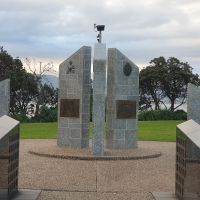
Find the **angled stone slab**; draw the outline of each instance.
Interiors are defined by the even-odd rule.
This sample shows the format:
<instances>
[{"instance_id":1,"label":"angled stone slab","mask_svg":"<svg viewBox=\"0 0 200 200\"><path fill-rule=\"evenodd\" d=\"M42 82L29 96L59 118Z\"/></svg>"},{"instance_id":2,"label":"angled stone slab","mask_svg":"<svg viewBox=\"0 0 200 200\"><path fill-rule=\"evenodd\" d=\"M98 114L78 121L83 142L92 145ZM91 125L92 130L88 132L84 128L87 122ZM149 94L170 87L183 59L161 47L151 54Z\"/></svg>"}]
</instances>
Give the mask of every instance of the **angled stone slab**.
<instances>
[{"instance_id":1,"label":"angled stone slab","mask_svg":"<svg viewBox=\"0 0 200 200\"><path fill-rule=\"evenodd\" d=\"M7 79L0 82L0 117L4 115L8 115L9 113L10 96L10 79Z\"/></svg>"},{"instance_id":2,"label":"angled stone slab","mask_svg":"<svg viewBox=\"0 0 200 200\"><path fill-rule=\"evenodd\" d=\"M177 125L177 127L179 130L180 131L191 141L200 149L200 125L193 120L189 120L181 124Z\"/></svg>"},{"instance_id":3,"label":"angled stone slab","mask_svg":"<svg viewBox=\"0 0 200 200\"><path fill-rule=\"evenodd\" d=\"M92 149L93 155L100 156L104 155L104 138L105 118L105 97L106 77L106 46L105 44L97 43L99 44L95 44L94 50L93 67L93 132L92 145Z\"/></svg>"},{"instance_id":4,"label":"angled stone slab","mask_svg":"<svg viewBox=\"0 0 200 200\"><path fill-rule=\"evenodd\" d=\"M73 148L85 148L89 146L89 131L88 126L90 118L90 99L91 83L90 79L91 73L91 47L84 46L81 48L70 57L59 65L59 86L58 109L58 134L57 143L59 146L63 146Z\"/></svg>"},{"instance_id":5,"label":"angled stone slab","mask_svg":"<svg viewBox=\"0 0 200 200\"><path fill-rule=\"evenodd\" d=\"M175 189L177 198L179 199L200 199L200 152L200 138L200 125L194 121L193 120L189 120L177 126L176 135L176 187Z\"/></svg>"},{"instance_id":6,"label":"angled stone slab","mask_svg":"<svg viewBox=\"0 0 200 200\"><path fill-rule=\"evenodd\" d=\"M128 149L137 147L137 124L138 118L137 114L138 110L139 92L139 68L116 48L109 48L108 51L108 58L107 81L107 112L106 117L107 123L106 146L107 148L116 149Z\"/></svg>"}]
</instances>

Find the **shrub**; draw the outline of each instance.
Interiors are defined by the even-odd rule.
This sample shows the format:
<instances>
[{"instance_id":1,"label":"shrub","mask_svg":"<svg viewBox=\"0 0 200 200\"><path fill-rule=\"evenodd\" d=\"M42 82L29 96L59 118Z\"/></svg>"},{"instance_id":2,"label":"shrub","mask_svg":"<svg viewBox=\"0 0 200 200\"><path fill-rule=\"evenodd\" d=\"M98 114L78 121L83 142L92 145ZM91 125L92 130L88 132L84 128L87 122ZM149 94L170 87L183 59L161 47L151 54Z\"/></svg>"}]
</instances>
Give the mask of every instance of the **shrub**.
<instances>
[{"instance_id":1,"label":"shrub","mask_svg":"<svg viewBox=\"0 0 200 200\"><path fill-rule=\"evenodd\" d=\"M39 115L36 117L34 117L30 120L33 122L56 122L57 120L57 109L58 111L57 107L55 108L48 108L47 106L43 106L40 108Z\"/></svg>"},{"instance_id":2,"label":"shrub","mask_svg":"<svg viewBox=\"0 0 200 200\"><path fill-rule=\"evenodd\" d=\"M16 120L21 122L22 123L27 123L31 121L26 115L27 114L14 114L16 115L11 115L12 118L16 119Z\"/></svg>"},{"instance_id":3,"label":"shrub","mask_svg":"<svg viewBox=\"0 0 200 200\"><path fill-rule=\"evenodd\" d=\"M139 119L139 121L145 121L162 120L186 120L187 118L187 114L186 112L182 110L178 110L174 112L169 110L152 110L148 111L144 111L140 112L138 117Z\"/></svg>"}]
</instances>

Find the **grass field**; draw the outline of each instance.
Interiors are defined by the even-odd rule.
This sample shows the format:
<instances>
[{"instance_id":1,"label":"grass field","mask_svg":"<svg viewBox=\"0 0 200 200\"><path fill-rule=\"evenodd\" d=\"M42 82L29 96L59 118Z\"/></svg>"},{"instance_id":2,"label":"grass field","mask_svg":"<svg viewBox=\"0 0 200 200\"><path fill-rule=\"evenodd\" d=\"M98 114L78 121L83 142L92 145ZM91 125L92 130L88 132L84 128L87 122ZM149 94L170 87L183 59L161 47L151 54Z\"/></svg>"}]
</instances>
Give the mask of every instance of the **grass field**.
<instances>
[{"instance_id":1,"label":"grass field","mask_svg":"<svg viewBox=\"0 0 200 200\"><path fill-rule=\"evenodd\" d=\"M175 137L176 125L182 123L182 121L177 121L173 120L167 121L168 120L164 121L140 121L139 124L139 140L161 141L175 141ZM20 127L21 131L21 138L24 139L55 139L57 134L57 123L22 123ZM92 126L90 123L90 135L92 135Z\"/></svg>"}]
</instances>

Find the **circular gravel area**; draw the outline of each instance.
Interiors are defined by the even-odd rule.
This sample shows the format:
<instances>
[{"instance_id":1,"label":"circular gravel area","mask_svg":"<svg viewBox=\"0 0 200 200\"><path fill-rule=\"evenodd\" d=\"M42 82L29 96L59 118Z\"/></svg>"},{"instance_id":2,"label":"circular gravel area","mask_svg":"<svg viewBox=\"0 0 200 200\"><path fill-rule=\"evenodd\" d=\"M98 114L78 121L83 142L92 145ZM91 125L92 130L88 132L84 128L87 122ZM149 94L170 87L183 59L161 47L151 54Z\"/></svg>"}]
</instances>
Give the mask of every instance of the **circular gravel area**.
<instances>
[{"instance_id":1,"label":"circular gravel area","mask_svg":"<svg viewBox=\"0 0 200 200\"><path fill-rule=\"evenodd\" d=\"M155 158L161 156L161 152L150 149L152 148L144 147L139 147L134 149L128 150L110 150L106 149L104 155L105 156L93 156L92 153L91 149L87 148L83 149L73 149L61 147L58 147L56 141L54 140L52 141L48 141L48 143L44 146L36 146L32 148L30 148L29 153L40 156L66 159L83 160L129 160L146 159Z\"/></svg>"}]
</instances>

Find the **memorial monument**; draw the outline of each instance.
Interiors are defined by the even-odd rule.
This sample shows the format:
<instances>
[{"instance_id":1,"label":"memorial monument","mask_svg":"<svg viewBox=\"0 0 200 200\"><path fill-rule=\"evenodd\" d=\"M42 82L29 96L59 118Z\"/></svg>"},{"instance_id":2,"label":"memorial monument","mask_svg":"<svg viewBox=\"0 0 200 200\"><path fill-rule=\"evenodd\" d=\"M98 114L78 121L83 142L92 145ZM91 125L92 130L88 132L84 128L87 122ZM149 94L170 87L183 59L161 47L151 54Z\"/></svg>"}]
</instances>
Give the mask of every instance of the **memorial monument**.
<instances>
[{"instance_id":1,"label":"memorial monument","mask_svg":"<svg viewBox=\"0 0 200 200\"><path fill-rule=\"evenodd\" d=\"M4 115L8 115L9 113L10 96L10 79L6 79L0 82L0 117Z\"/></svg>"},{"instance_id":2,"label":"memorial monument","mask_svg":"<svg viewBox=\"0 0 200 200\"><path fill-rule=\"evenodd\" d=\"M190 120L178 125L176 131L176 176L175 193L179 200L186 199L200 199L200 157L193 156L191 150L191 146L196 148L199 152L200 150L200 125L194 121Z\"/></svg>"},{"instance_id":3,"label":"memorial monument","mask_svg":"<svg viewBox=\"0 0 200 200\"><path fill-rule=\"evenodd\" d=\"M139 68L117 49L112 48L108 50L108 60L106 54L106 44L102 44L102 31L104 31L105 27L104 25L96 25L95 23L94 27L98 33L97 38L98 43L94 44L93 71L93 103L92 110L93 122L92 145L92 152L94 156L103 156L105 147L109 149L129 149L137 147L137 118L139 95ZM90 113L90 91L91 87L90 83L91 63L91 47L83 47L75 53L61 64L59 70L59 86L58 109L58 138L57 142L58 146L63 146L71 148L85 148L89 147L89 132L88 128ZM107 115L107 132L105 138L105 115ZM106 81L107 83L107 103L106 102ZM107 71L107 81L106 78L106 69ZM106 67L107 61L108 63L107 70ZM107 104L107 111L105 108ZM104 143L106 140L106 146Z\"/></svg>"},{"instance_id":4,"label":"memorial monument","mask_svg":"<svg viewBox=\"0 0 200 200\"><path fill-rule=\"evenodd\" d=\"M90 95L91 85L90 81L91 71L91 47L84 46L62 63L60 64L59 71L59 85L58 108L58 141L57 139L58 146L63 146L73 148L85 148L89 146L89 133L88 128L90 116Z\"/></svg>"}]
</instances>

